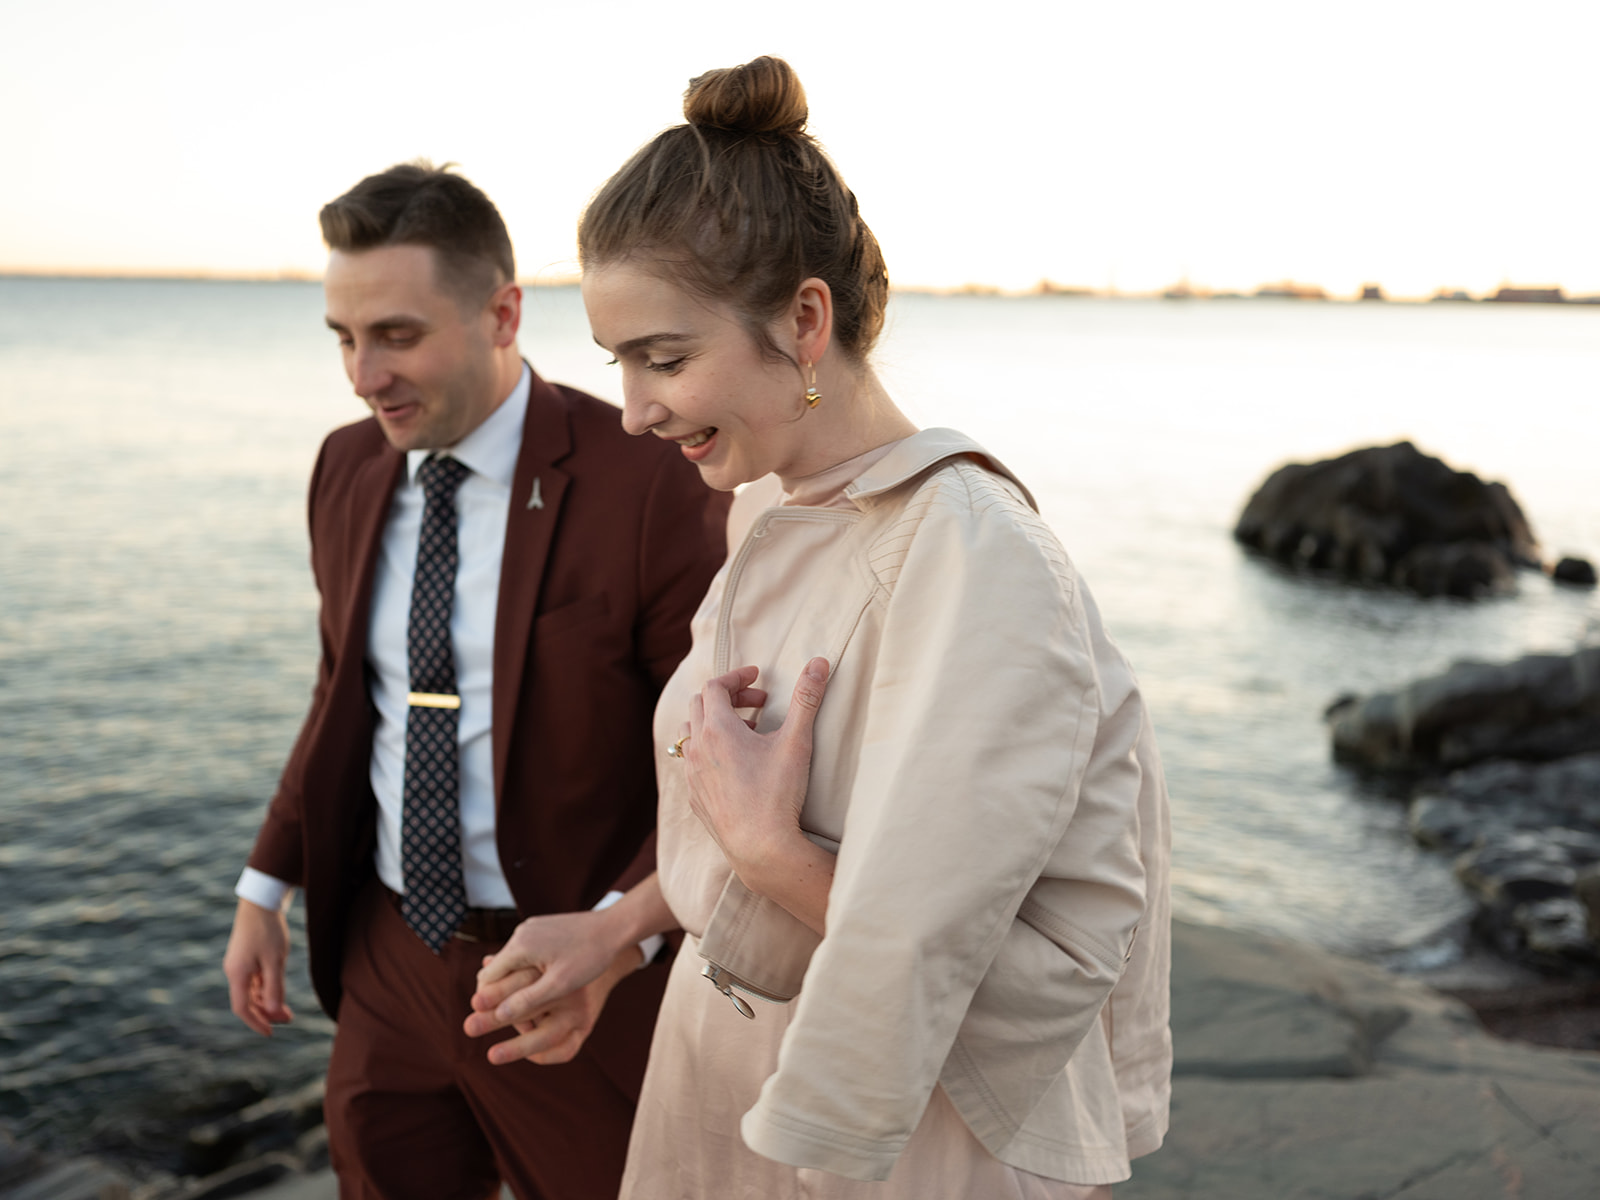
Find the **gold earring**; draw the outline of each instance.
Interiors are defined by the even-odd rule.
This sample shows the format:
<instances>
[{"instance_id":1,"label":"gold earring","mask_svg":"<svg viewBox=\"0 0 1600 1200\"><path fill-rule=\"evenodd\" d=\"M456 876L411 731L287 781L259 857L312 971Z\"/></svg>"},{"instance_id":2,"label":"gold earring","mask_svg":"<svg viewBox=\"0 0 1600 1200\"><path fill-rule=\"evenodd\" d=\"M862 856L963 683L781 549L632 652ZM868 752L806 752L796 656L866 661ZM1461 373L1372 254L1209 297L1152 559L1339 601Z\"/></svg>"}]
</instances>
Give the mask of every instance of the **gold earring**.
<instances>
[{"instance_id":1,"label":"gold earring","mask_svg":"<svg viewBox=\"0 0 1600 1200\"><path fill-rule=\"evenodd\" d=\"M807 365L810 373L810 380L805 392L804 400L808 408L816 408L822 397L816 386L816 370L814 362Z\"/></svg>"}]
</instances>

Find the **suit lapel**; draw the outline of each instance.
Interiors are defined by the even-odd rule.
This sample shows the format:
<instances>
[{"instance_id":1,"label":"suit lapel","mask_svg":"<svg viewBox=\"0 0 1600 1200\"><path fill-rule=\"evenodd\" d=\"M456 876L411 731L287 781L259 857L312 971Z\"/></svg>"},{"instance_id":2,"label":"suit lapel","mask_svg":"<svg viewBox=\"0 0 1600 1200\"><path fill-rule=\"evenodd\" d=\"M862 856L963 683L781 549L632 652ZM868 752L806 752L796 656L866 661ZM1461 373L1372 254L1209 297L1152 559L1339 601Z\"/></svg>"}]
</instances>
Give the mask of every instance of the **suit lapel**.
<instances>
[{"instance_id":1,"label":"suit lapel","mask_svg":"<svg viewBox=\"0 0 1600 1200\"><path fill-rule=\"evenodd\" d=\"M354 570L345 617L347 657L364 665L376 564L394 493L404 466L405 456L385 443L379 452L361 465L350 493L350 509L345 527L352 532L346 560Z\"/></svg>"},{"instance_id":2,"label":"suit lapel","mask_svg":"<svg viewBox=\"0 0 1600 1200\"><path fill-rule=\"evenodd\" d=\"M566 401L562 395L534 373L512 489L501 570L494 643L492 748L497 814L503 794L505 770L529 643L545 569L570 477L555 465L570 452L572 435Z\"/></svg>"}]
</instances>

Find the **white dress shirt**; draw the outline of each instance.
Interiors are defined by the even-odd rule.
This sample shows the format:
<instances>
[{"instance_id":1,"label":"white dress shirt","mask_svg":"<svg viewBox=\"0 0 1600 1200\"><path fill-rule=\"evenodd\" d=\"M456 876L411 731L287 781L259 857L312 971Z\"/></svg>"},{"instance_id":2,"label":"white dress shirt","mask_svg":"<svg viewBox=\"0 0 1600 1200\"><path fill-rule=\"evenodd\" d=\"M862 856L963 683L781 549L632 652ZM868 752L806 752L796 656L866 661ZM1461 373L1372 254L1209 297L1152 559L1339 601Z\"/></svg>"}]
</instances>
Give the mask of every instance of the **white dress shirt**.
<instances>
[{"instance_id":1,"label":"white dress shirt","mask_svg":"<svg viewBox=\"0 0 1600 1200\"><path fill-rule=\"evenodd\" d=\"M517 384L505 401L457 444L442 451L471 469L457 491L458 561L450 630L461 704L459 715L461 843L467 904L471 907L513 909L515 902L500 865L495 835L495 804L491 742L494 632L503 552L511 494L531 386L531 372L525 363ZM404 474L395 491L381 541L372 594L367 651L369 690L378 714L369 773L378 806L376 866L379 879L394 893L405 893L401 851L405 750L410 684L407 639L412 588L425 499L415 477L433 450L408 451ZM269 909L286 907L292 886L247 866L235 889L238 896ZM642 947L649 962L661 942L658 937ZM613 891L596 908L605 908L621 896Z\"/></svg>"}]
</instances>

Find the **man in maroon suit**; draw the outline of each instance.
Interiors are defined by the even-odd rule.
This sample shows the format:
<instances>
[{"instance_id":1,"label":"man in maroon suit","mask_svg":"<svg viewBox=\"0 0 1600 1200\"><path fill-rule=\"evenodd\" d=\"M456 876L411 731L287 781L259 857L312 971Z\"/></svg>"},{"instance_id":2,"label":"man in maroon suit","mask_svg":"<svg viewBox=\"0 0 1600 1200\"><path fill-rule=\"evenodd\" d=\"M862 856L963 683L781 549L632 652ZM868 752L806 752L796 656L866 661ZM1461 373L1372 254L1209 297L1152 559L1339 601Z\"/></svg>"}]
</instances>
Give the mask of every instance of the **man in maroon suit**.
<instances>
[{"instance_id":1,"label":"man in maroon suit","mask_svg":"<svg viewBox=\"0 0 1600 1200\"><path fill-rule=\"evenodd\" d=\"M289 895L304 890L312 981L321 1005L338 1022L324 1107L342 1196L429 1200L492 1197L503 1179L523 1200L589 1200L615 1194L665 971L614 898L653 869L654 781L649 729L655 695L689 645L688 622L722 556L725 508L671 443L625 435L615 407L535 376L516 350L521 301L508 234L491 201L459 175L412 163L371 176L325 208L327 325L338 335L348 376L374 416L329 435L314 470L308 499L313 571L321 597L321 661L312 703L246 868L225 964L234 1012L261 1034L292 1017L282 997ZM519 1029L529 1060L495 1065L464 1029L478 968L523 918L572 924L571 912L611 955L612 968Z\"/></svg>"}]
</instances>

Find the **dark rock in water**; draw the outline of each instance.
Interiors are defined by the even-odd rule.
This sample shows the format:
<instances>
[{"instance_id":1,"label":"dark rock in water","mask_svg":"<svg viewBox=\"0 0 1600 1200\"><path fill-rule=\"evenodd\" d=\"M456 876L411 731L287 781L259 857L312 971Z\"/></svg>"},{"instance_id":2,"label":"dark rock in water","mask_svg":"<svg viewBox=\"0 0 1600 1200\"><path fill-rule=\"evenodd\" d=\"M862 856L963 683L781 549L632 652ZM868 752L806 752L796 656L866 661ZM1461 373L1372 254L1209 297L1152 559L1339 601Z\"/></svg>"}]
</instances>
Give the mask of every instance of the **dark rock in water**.
<instances>
[{"instance_id":1,"label":"dark rock in water","mask_svg":"<svg viewBox=\"0 0 1600 1200\"><path fill-rule=\"evenodd\" d=\"M1510 833L1467 851L1455 863L1456 876L1484 902L1493 905L1515 905L1571 897L1579 873L1600 863L1600 833L1556 829L1533 832Z\"/></svg>"},{"instance_id":2,"label":"dark rock in water","mask_svg":"<svg viewBox=\"0 0 1600 1200\"><path fill-rule=\"evenodd\" d=\"M1445 673L1414 682L1396 693L1381 693L1353 702L1343 701L1328 711L1335 759L1379 770L1408 771L1457 768L1496 757L1543 761L1600 750L1600 647L1590 647L1570 655L1536 654L1505 664L1458 662Z\"/></svg>"},{"instance_id":3,"label":"dark rock in water","mask_svg":"<svg viewBox=\"0 0 1600 1200\"><path fill-rule=\"evenodd\" d=\"M1595 567L1586 559L1569 556L1561 558L1552 568L1551 575L1555 581L1581 586L1595 586L1598 580Z\"/></svg>"},{"instance_id":4,"label":"dark rock in water","mask_svg":"<svg viewBox=\"0 0 1600 1200\"><path fill-rule=\"evenodd\" d=\"M15 1142L5 1131L0 1131L0 1195L9 1200L129 1200L131 1193L128 1178L95 1159L53 1160Z\"/></svg>"},{"instance_id":5,"label":"dark rock in water","mask_svg":"<svg viewBox=\"0 0 1600 1200\"><path fill-rule=\"evenodd\" d=\"M1410 828L1417 841L1432 848L1462 850L1481 842L1493 842L1514 833L1559 828L1600 834L1600 753L1591 753L1540 765L1504 760L1493 761L1452 773L1441 785L1416 795L1410 806Z\"/></svg>"},{"instance_id":6,"label":"dark rock in water","mask_svg":"<svg viewBox=\"0 0 1600 1200\"><path fill-rule=\"evenodd\" d=\"M1600 859L1600 836L1558 838L1525 832L1465 853L1456 863L1457 876L1475 893L1479 906L1472 922L1476 934L1503 955L1548 973L1593 975L1600 970L1600 946L1587 924L1585 907L1574 891L1577 878Z\"/></svg>"},{"instance_id":7,"label":"dark rock in water","mask_svg":"<svg viewBox=\"0 0 1600 1200\"><path fill-rule=\"evenodd\" d=\"M1557 962L1587 965L1600 964L1600 955L1586 927L1583 907L1573 896L1563 896L1515 906L1510 918L1520 939L1518 944L1527 960L1537 964Z\"/></svg>"},{"instance_id":8,"label":"dark rock in water","mask_svg":"<svg viewBox=\"0 0 1600 1200\"><path fill-rule=\"evenodd\" d=\"M236 1165L207 1178L189 1183L177 1190L162 1195L161 1200L226 1200L251 1194L280 1181L297 1172L299 1163L287 1155L272 1154Z\"/></svg>"},{"instance_id":9,"label":"dark rock in water","mask_svg":"<svg viewBox=\"0 0 1600 1200\"><path fill-rule=\"evenodd\" d=\"M1472 597L1508 591L1514 583L1512 565L1498 547L1485 542L1455 542L1438 545L1424 545L1414 548L1392 566L1388 582L1429 597L1438 596Z\"/></svg>"},{"instance_id":10,"label":"dark rock in water","mask_svg":"<svg viewBox=\"0 0 1600 1200\"><path fill-rule=\"evenodd\" d=\"M259 1079L237 1078L202 1079L187 1087L171 1091L162 1090L130 1096L99 1113L90 1127L89 1145L93 1152L112 1160L182 1174L203 1174L227 1164L225 1159L196 1165L186 1143L197 1122L213 1122L261 1101L268 1094Z\"/></svg>"},{"instance_id":11,"label":"dark rock in water","mask_svg":"<svg viewBox=\"0 0 1600 1200\"><path fill-rule=\"evenodd\" d=\"M40 1164L40 1156L30 1148L16 1142L4 1129L0 1129L0 1194L4 1194L3 1189L35 1172Z\"/></svg>"},{"instance_id":12,"label":"dark rock in water","mask_svg":"<svg viewBox=\"0 0 1600 1200\"><path fill-rule=\"evenodd\" d=\"M1600 869L1593 869L1581 872L1574 884L1574 893L1577 899L1584 907L1586 923L1589 935L1595 942L1600 943Z\"/></svg>"},{"instance_id":13,"label":"dark rock in water","mask_svg":"<svg viewBox=\"0 0 1600 1200\"><path fill-rule=\"evenodd\" d=\"M1508 589L1516 566L1539 566L1538 543L1521 509L1503 484L1485 482L1418 451L1409 441L1390 446L1368 448L1312 464L1289 464L1275 471L1248 502L1234 530L1237 541L1288 565L1327 571L1353 581L1401 586L1426 595L1470 597Z\"/></svg>"},{"instance_id":14,"label":"dark rock in water","mask_svg":"<svg viewBox=\"0 0 1600 1200\"><path fill-rule=\"evenodd\" d=\"M1600 752L1543 764L1495 761L1452 773L1439 787L1420 794L1412 802L1409 819L1414 836L1426 846L1463 851L1455 862L1455 874L1479 902L1473 929L1501 954L1545 971L1582 972L1600 969L1600 944L1594 932L1600 925L1587 916L1583 888L1600 892L1600 884L1583 883L1591 875L1600 880Z\"/></svg>"},{"instance_id":15,"label":"dark rock in water","mask_svg":"<svg viewBox=\"0 0 1600 1200\"><path fill-rule=\"evenodd\" d=\"M183 1174L208 1175L242 1159L290 1149L304 1132L321 1123L324 1082L317 1080L287 1095L270 1097L230 1115L194 1128L190 1132L185 1154Z\"/></svg>"},{"instance_id":16,"label":"dark rock in water","mask_svg":"<svg viewBox=\"0 0 1600 1200\"><path fill-rule=\"evenodd\" d=\"M172 1093L162 1092L101 1113L90 1128L94 1151L131 1166L141 1181L136 1188L129 1178L95 1157L60 1161L15 1143L0 1130L0 1200L216 1200L253 1193L291 1174L322 1169L328 1162L326 1131L322 1126L323 1083L320 1079L293 1092L268 1098L259 1082L247 1079L212 1079Z\"/></svg>"},{"instance_id":17,"label":"dark rock in water","mask_svg":"<svg viewBox=\"0 0 1600 1200\"><path fill-rule=\"evenodd\" d=\"M322 1170L330 1166L330 1155L326 1125L319 1125L303 1133L297 1140L294 1147L294 1156L300 1162L302 1171L313 1172Z\"/></svg>"},{"instance_id":18,"label":"dark rock in water","mask_svg":"<svg viewBox=\"0 0 1600 1200\"><path fill-rule=\"evenodd\" d=\"M131 1194L127 1178L95 1160L71 1160L46 1167L38 1174L9 1188L4 1194L7 1200L128 1200Z\"/></svg>"}]
</instances>

